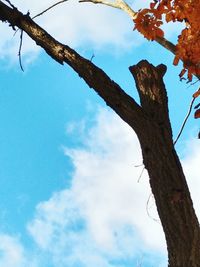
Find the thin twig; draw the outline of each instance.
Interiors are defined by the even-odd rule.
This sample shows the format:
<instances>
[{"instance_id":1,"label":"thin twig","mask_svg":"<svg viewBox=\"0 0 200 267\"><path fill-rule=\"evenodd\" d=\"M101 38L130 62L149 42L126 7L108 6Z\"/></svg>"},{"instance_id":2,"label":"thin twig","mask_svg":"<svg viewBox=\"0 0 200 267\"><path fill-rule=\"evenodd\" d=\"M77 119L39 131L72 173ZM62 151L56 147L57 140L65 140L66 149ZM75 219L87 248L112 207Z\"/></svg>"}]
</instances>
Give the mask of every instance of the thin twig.
<instances>
[{"instance_id":1,"label":"thin twig","mask_svg":"<svg viewBox=\"0 0 200 267\"><path fill-rule=\"evenodd\" d=\"M149 218L160 224L160 221L157 219L151 216L149 212L149 204L150 200L153 196L153 194L151 193L148 198L146 205L146 211Z\"/></svg>"},{"instance_id":2,"label":"thin twig","mask_svg":"<svg viewBox=\"0 0 200 267\"><path fill-rule=\"evenodd\" d=\"M194 101L195 101L195 97L193 97L190 104L188 112L184 120L178 135L174 142L174 146L176 144L181 135L185 125L191 113Z\"/></svg>"},{"instance_id":3,"label":"thin twig","mask_svg":"<svg viewBox=\"0 0 200 267\"><path fill-rule=\"evenodd\" d=\"M90 59L91 63L94 57L95 57L94 53L93 53Z\"/></svg>"},{"instance_id":4,"label":"thin twig","mask_svg":"<svg viewBox=\"0 0 200 267\"><path fill-rule=\"evenodd\" d=\"M23 30L21 30L20 37L20 41L19 50L18 54L20 67L22 71L24 71L23 64L22 66L21 52L23 40ZM54 7L58 5L67 1L69 0L62 0L58 2L57 2L43 11L31 18L34 19L42 15ZM11 7L16 8L9 0L4 0L7 2L8 2ZM18 30L16 30L14 35L15 35Z\"/></svg>"},{"instance_id":5,"label":"thin twig","mask_svg":"<svg viewBox=\"0 0 200 267\"><path fill-rule=\"evenodd\" d=\"M79 3L90 2L96 4L101 4L109 6L116 8L117 8L121 9L120 8L118 4L114 2L112 3L108 1L100 0L79 0Z\"/></svg>"},{"instance_id":6,"label":"thin twig","mask_svg":"<svg viewBox=\"0 0 200 267\"><path fill-rule=\"evenodd\" d=\"M137 168L143 166L144 166L143 162L142 164L136 165L133 166Z\"/></svg>"},{"instance_id":7,"label":"thin twig","mask_svg":"<svg viewBox=\"0 0 200 267\"><path fill-rule=\"evenodd\" d=\"M139 183L145 169L145 165L142 169L142 170L137 181Z\"/></svg>"},{"instance_id":8,"label":"thin twig","mask_svg":"<svg viewBox=\"0 0 200 267\"><path fill-rule=\"evenodd\" d=\"M137 15L137 11L136 13L125 1L121 0L116 0L112 2L105 0L79 0L80 3L86 2L90 2L96 4L101 4L105 5L119 9L123 10L124 12L128 13L128 14L131 18L132 20L136 19Z\"/></svg>"},{"instance_id":9,"label":"thin twig","mask_svg":"<svg viewBox=\"0 0 200 267\"><path fill-rule=\"evenodd\" d=\"M197 76L197 80L191 83L190 84L186 89L187 89L194 85L198 82L200 82L199 76L198 78Z\"/></svg>"},{"instance_id":10,"label":"thin twig","mask_svg":"<svg viewBox=\"0 0 200 267\"><path fill-rule=\"evenodd\" d=\"M200 103L198 104L193 108L196 109L199 107L200 107Z\"/></svg>"},{"instance_id":11,"label":"thin twig","mask_svg":"<svg viewBox=\"0 0 200 267\"><path fill-rule=\"evenodd\" d=\"M6 2L14 9L16 9L16 7L8 0L3 0Z\"/></svg>"},{"instance_id":12,"label":"thin twig","mask_svg":"<svg viewBox=\"0 0 200 267\"><path fill-rule=\"evenodd\" d=\"M37 17L41 16L42 15L54 7L58 5L67 1L69 0L62 0L58 2L57 2L43 11L31 18L34 19Z\"/></svg>"},{"instance_id":13,"label":"thin twig","mask_svg":"<svg viewBox=\"0 0 200 267\"><path fill-rule=\"evenodd\" d=\"M20 67L23 72L24 72L23 65L22 67L21 53L23 38L23 30L21 30L20 37L20 41L19 50L18 54Z\"/></svg>"}]
</instances>

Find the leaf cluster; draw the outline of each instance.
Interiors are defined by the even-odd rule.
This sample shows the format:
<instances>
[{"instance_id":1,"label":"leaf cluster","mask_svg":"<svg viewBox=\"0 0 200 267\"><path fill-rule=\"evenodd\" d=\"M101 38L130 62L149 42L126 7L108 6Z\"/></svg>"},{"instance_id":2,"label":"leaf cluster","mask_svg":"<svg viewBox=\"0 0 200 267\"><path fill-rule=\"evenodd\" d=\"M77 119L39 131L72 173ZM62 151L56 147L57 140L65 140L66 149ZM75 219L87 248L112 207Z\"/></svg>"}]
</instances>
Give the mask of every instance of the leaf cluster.
<instances>
[{"instance_id":1,"label":"leaf cluster","mask_svg":"<svg viewBox=\"0 0 200 267\"><path fill-rule=\"evenodd\" d=\"M185 27L180 34L176 45L176 51L174 60L173 64L177 65L181 59L183 63L183 68L180 74L181 79L187 72L187 77L190 82L193 75L200 76L200 18L199 14L200 8L200 0L154 0L148 8L143 9L138 12L138 16L134 20L136 29L143 34L146 39L150 40L154 40L158 37L163 37L164 33L160 26L163 25L163 19L167 22L181 22L185 23Z\"/></svg>"}]
</instances>

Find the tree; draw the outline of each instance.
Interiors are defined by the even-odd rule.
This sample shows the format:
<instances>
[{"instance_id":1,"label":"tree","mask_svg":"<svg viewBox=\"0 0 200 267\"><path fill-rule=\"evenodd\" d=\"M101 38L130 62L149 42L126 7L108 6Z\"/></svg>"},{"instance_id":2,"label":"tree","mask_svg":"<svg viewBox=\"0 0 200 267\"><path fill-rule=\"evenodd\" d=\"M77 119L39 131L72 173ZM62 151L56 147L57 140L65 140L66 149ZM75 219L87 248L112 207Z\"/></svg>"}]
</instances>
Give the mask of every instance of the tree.
<instances>
[{"instance_id":1,"label":"tree","mask_svg":"<svg viewBox=\"0 0 200 267\"><path fill-rule=\"evenodd\" d=\"M199 223L195 213L186 180L179 159L175 150L168 111L168 103L167 94L163 80L166 70L166 66L162 65L154 66L145 60L143 60L136 65L130 67L129 69L135 80L137 89L140 97L140 105L121 88L118 84L111 80L103 70L94 65L91 61L84 58L68 46L61 43L56 40L47 32L34 22L34 18L31 18L29 14L22 14L10 1L6 0L7 4L0 0L0 20L7 23L15 30L16 28L27 33L36 43L44 49L48 55L61 64L65 63L69 65L84 79L88 86L94 89L100 96L136 133L140 142L142 150L144 164L149 174L149 180L165 235L167 244L169 267L200 267L200 234ZM183 1L155 1L149 8L136 13L122 0L117 0L112 3L101 0L82 0L81 2L103 3L124 10L131 16L135 23L135 28L139 30L145 37L151 40L155 40L167 49L175 54L175 65L178 60L182 60L184 65L183 72L179 75L182 77L184 72L188 71L188 78L190 81L193 75L199 75L198 61L199 57L199 45L193 46L198 40L199 26L197 18L199 3L198 1L185 1L184 6L182 5ZM165 39L162 31L159 27L162 23L162 15L165 14L168 21L173 20L186 21L187 25L179 39L177 47ZM195 16L189 17L187 7L191 12L191 7L196 11ZM193 96L194 100L199 94L198 90ZM187 45L188 40L193 40L189 43L192 50ZM198 117L198 111L195 116Z\"/></svg>"}]
</instances>

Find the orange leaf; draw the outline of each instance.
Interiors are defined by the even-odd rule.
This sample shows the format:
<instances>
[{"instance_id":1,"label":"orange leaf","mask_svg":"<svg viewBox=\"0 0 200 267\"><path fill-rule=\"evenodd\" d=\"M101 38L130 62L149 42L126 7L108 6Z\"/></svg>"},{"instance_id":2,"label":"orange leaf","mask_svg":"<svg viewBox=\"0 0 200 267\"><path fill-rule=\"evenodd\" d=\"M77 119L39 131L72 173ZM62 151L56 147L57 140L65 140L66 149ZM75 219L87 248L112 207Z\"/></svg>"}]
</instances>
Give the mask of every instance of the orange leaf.
<instances>
[{"instance_id":1,"label":"orange leaf","mask_svg":"<svg viewBox=\"0 0 200 267\"><path fill-rule=\"evenodd\" d=\"M179 61L179 57L177 56L175 56L173 63L173 65L176 65L174 66L178 65Z\"/></svg>"},{"instance_id":2,"label":"orange leaf","mask_svg":"<svg viewBox=\"0 0 200 267\"><path fill-rule=\"evenodd\" d=\"M166 16L165 20L166 18L166 22L170 22L171 21L174 19L173 13L167 13Z\"/></svg>"},{"instance_id":3,"label":"orange leaf","mask_svg":"<svg viewBox=\"0 0 200 267\"><path fill-rule=\"evenodd\" d=\"M193 94L193 98L197 98L200 94L200 88Z\"/></svg>"},{"instance_id":4,"label":"orange leaf","mask_svg":"<svg viewBox=\"0 0 200 267\"><path fill-rule=\"evenodd\" d=\"M180 78L182 78L186 72L186 69L182 69L179 75Z\"/></svg>"},{"instance_id":5,"label":"orange leaf","mask_svg":"<svg viewBox=\"0 0 200 267\"><path fill-rule=\"evenodd\" d=\"M195 119L200 118L200 109L199 109L195 111L194 116Z\"/></svg>"},{"instance_id":6,"label":"orange leaf","mask_svg":"<svg viewBox=\"0 0 200 267\"><path fill-rule=\"evenodd\" d=\"M156 36L161 37L165 36L164 35L164 33L161 29L157 28L156 31Z\"/></svg>"}]
</instances>

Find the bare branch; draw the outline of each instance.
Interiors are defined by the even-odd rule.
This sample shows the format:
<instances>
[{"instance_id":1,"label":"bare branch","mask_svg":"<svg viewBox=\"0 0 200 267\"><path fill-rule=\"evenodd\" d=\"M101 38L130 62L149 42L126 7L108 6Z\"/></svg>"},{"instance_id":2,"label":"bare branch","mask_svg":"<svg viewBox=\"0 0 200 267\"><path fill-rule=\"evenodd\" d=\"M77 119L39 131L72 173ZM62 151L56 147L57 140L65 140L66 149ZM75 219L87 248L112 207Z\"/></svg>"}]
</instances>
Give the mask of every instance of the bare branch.
<instances>
[{"instance_id":1,"label":"bare branch","mask_svg":"<svg viewBox=\"0 0 200 267\"><path fill-rule=\"evenodd\" d=\"M19 51L18 54L20 67L23 72L24 70L22 64L21 56L21 52L23 39L23 30L21 30L20 39Z\"/></svg>"},{"instance_id":2,"label":"bare branch","mask_svg":"<svg viewBox=\"0 0 200 267\"><path fill-rule=\"evenodd\" d=\"M193 97L190 104L188 112L184 120L178 135L174 142L174 146L176 144L181 135L185 125L191 113L194 101L195 101L195 97Z\"/></svg>"},{"instance_id":3,"label":"bare branch","mask_svg":"<svg viewBox=\"0 0 200 267\"><path fill-rule=\"evenodd\" d=\"M43 11L31 18L34 19L37 17L41 16L42 15L51 9L58 5L67 1L69 0L62 0L58 2L57 2Z\"/></svg>"},{"instance_id":4,"label":"bare branch","mask_svg":"<svg viewBox=\"0 0 200 267\"><path fill-rule=\"evenodd\" d=\"M143 173L145 169L145 165L142 169L142 170L137 181L139 183L141 178L142 178Z\"/></svg>"},{"instance_id":5,"label":"bare branch","mask_svg":"<svg viewBox=\"0 0 200 267\"><path fill-rule=\"evenodd\" d=\"M176 46L171 42L166 39L167 38L161 37L157 37L156 36L155 41L165 48L166 49L175 55L176 53Z\"/></svg>"},{"instance_id":6,"label":"bare branch","mask_svg":"<svg viewBox=\"0 0 200 267\"><path fill-rule=\"evenodd\" d=\"M150 194L147 201L146 206L146 211L149 218L158 223L161 224L159 219L154 218L150 213L149 211L150 207L149 208L150 200L154 197L152 193L150 193Z\"/></svg>"},{"instance_id":7,"label":"bare branch","mask_svg":"<svg viewBox=\"0 0 200 267\"><path fill-rule=\"evenodd\" d=\"M79 0L80 3L86 2L90 2L96 4L101 4L113 7L119 9L123 10L124 12L129 13L127 14L131 17L132 21L134 18L135 20L137 16L137 12L134 11L125 1L121 0L116 0L113 2L112 2L105 0Z\"/></svg>"},{"instance_id":8,"label":"bare branch","mask_svg":"<svg viewBox=\"0 0 200 267\"><path fill-rule=\"evenodd\" d=\"M96 4L101 4L113 7L121 10L128 14L131 19L134 20L138 17L137 16L138 12L134 11L124 0L117 0L110 2L112 1L102 0L79 0L80 3L87 2L93 3ZM176 50L176 46L172 43L163 37L156 37L155 41L168 50L174 54L175 54Z\"/></svg>"},{"instance_id":9,"label":"bare branch","mask_svg":"<svg viewBox=\"0 0 200 267\"><path fill-rule=\"evenodd\" d=\"M10 26L15 26L19 28L25 32L41 47L45 50L48 55L61 64L67 63L81 77L83 78L90 88L92 88L103 98L107 105L111 107L123 120L134 128L136 132L140 130L141 124L145 127L146 119L147 119L142 109L136 102L132 97L125 93L125 91L106 74L103 70L99 68L89 60L84 58L75 51L68 46L63 44L56 40L42 28L36 23L32 20L28 14L24 15L19 11L11 8L6 5L0 0L0 20L9 22Z\"/></svg>"},{"instance_id":10,"label":"bare branch","mask_svg":"<svg viewBox=\"0 0 200 267\"><path fill-rule=\"evenodd\" d=\"M112 3L108 1L98 0L79 0L80 3L87 2L91 2L95 4L102 4L116 8L119 8L119 6L115 3L116 2Z\"/></svg>"}]
</instances>

